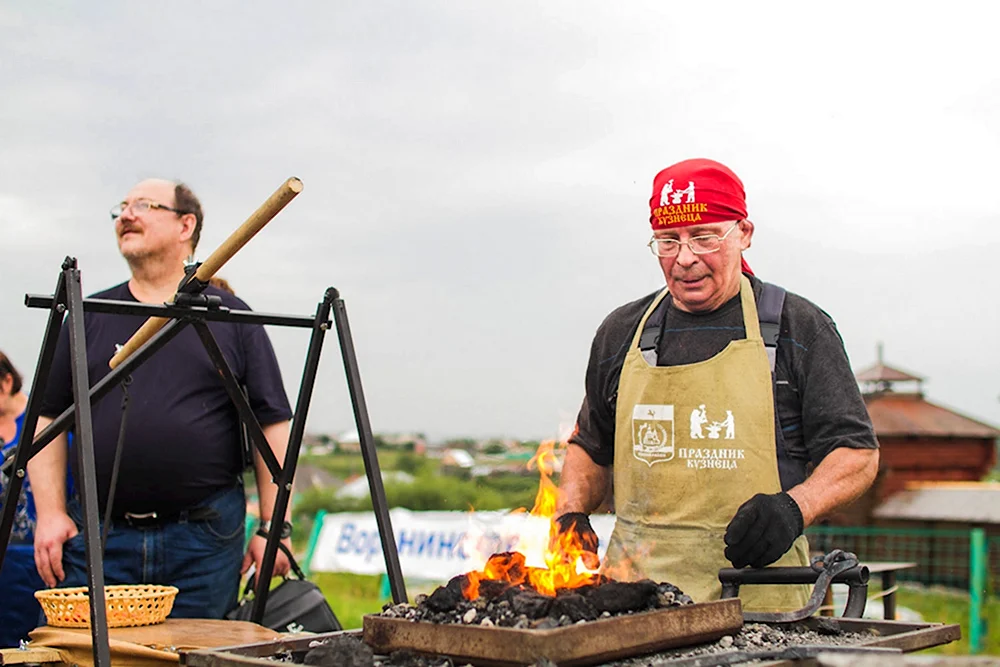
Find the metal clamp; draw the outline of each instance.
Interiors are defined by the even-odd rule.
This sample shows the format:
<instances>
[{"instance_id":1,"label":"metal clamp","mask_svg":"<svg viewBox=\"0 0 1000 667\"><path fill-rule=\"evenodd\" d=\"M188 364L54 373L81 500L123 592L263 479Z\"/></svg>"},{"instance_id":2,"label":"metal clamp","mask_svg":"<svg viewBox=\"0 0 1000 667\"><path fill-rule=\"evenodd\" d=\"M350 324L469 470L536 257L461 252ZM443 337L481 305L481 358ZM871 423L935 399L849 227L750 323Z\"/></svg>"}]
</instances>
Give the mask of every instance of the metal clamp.
<instances>
[{"instance_id":1,"label":"metal clamp","mask_svg":"<svg viewBox=\"0 0 1000 667\"><path fill-rule=\"evenodd\" d=\"M868 568L860 565L856 554L837 549L824 556L814 558L810 567L780 567L752 569L725 568L719 571L719 579L722 584L722 599L738 597L740 585L815 584L807 604L802 609L786 612L744 612L744 619L748 622L763 622L786 623L800 621L814 614L822 604L832 583L846 583L849 587L848 599L843 616L849 618L859 618L863 615L867 600Z\"/></svg>"}]
</instances>

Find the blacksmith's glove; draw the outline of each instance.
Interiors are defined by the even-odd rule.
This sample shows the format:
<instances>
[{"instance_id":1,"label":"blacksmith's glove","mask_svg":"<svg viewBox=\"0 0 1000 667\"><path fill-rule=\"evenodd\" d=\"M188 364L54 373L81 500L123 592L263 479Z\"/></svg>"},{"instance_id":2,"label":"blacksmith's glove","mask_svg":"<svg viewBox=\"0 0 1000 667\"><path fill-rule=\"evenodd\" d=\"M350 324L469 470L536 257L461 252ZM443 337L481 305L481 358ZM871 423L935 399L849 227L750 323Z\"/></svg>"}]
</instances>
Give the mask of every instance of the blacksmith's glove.
<instances>
[{"instance_id":1,"label":"blacksmith's glove","mask_svg":"<svg viewBox=\"0 0 1000 667\"><path fill-rule=\"evenodd\" d=\"M784 492L769 495L757 494L739 508L727 528L724 539L726 544L725 557L737 568L751 566L755 568L764 567L776 561L790 549L796 538L802 534L804 527L804 520L800 509L794 499Z\"/></svg>"},{"instance_id":2,"label":"blacksmith's glove","mask_svg":"<svg viewBox=\"0 0 1000 667\"><path fill-rule=\"evenodd\" d=\"M582 552L581 557L586 567L592 570L598 568L600 563L597 553L598 549L599 539L592 527L587 513L579 512L569 512L555 519L555 533L550 536L550 548L555 548L560 538L568 533L574 533L578 536Z\"/></svg>"}]
</instances>

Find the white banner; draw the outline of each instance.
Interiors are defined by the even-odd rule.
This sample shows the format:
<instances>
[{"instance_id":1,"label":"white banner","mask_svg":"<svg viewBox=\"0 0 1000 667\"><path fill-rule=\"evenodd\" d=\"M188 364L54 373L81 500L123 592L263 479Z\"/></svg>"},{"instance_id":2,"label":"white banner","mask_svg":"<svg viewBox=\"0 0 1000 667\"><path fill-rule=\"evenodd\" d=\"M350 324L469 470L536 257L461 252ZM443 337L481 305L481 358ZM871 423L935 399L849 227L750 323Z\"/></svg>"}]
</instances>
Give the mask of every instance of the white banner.
<instances>
[{"instance_id":1,"label":"white banner","mask_svg":"<svg viewBox=\"0 0 1000 667\"><path fill-rule=\"evenodd\" d=\"M401 569L405 577L439 580L446 580L463 573L481 569L490 555L507 551L518 551L525 554L529 566L545 567L542 561L549 534L549 520L524 513L489 512L416 512L396 507L390 513ZM339 513L325 515L310 565L311 571L346 572L361 574L378 574L386 572L377 523L373 513ZM599 555L603 557L616 519L613 515L593 515L591 523L600 540Z\"/></svg>"}]
</instances>

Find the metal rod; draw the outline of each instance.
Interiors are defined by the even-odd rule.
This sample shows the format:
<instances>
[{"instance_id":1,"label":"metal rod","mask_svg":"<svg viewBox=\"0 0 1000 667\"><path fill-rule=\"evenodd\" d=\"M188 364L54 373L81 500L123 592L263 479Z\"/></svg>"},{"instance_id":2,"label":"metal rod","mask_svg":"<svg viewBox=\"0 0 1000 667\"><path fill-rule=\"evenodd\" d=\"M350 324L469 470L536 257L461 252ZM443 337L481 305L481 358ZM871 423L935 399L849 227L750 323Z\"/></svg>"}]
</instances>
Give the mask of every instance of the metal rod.
<instances>
[{"instance_id":1,"label":"metal rod","mask_svg":"<svg viewBox=\"0 0 1000 667\"><path fill-rule=\"evenodd\" d=\"M269 592L269 584L280 539L281 527L286 514L292 490L292 486L318 369L325 333L329 326L329 313L337 291L330 288L325 291L323 300L318 304L291 427L283 465L277 480L278 490L272 512L270 529L257 583L250 621L261 624Z\"/></svg>"},{"instance_id":2,"label":"metal rod","mask_svg":"<svg viewBox=\"0 0 1000 667\"><path fill-rule=\"evenodd\" d=\"M757 584L809 584L816 583L823 570L816 570L810 567L801 567L769 567L756 569L752 568L724 568L719 571L719 580L724 586L728 584L744 585ZM832 583L867 583L870 576L867 566L855 566L833 577Z\"/></svg>"},{"instance_id":3,"label":"metal rod","mask_svg":"<svg viewBox=\"0 0 1000 667\"><path fill-rule=\"evenodd\" d=\"M79 270L75 267L65 270L68 307L69 338L72 381L77 428L75 442L81 479L78 480L84 520L83 531L84 535L88 588L90 603L90 618L93 640L92 644L95 667L111 666L108 627L105 600L105 590L99 519L98 495L91 409L89 397L89 379L80 275Z\"/></svg>"},{"instance_id":4,"label":"metal rod","mask_svg":"<svg viewBox=\"0 0 1000 667\"><path fill-rule=\"evenodd\" d=\"M397 604L407 602L407 597L389 512L367 409L361 384L360 373L351 335L345 305L336 290L332 290L334 299L333 310L353 407L375 515L380 535L393 601Z\"/></svg>"},{"instance_id":5,"label":"metal rod","mask_svg":"<svg viewBox=\"0 0 1000 667\"><path fill-rule=\"evenodd\" d=\"M248 435L265 462L273 477L277 478L281 472L281 467L269 446L259 423L250 406L246 396L243 392L216 339L206 323L198 320L193 320L192 325L202 342L210 358L222 377L223 383L227 393L237 410L240 419L246 427Z\"/></svg>"},{"instance_id":6,"label":"metal rod","mask_svg":"<svg viewBox=\"0 0 1000 667\"><path fill-rule=\"evenodd\" d=\"M196 314L200 320L283 326L302 328L312 328L314 317L285 315L252 311L207 308L200 306L183 306L168 304L148 304L129 301L98 299L83 299L84 312L155 317L181 318ZM24 297L26 306L33 308L49 308L53 301L53 297L48 295L28 294Z\"/></svg>"},{"instance_id":7,"label":"metal rod","mask_svg":"<svg viewBox=\"0 0 1000 667\"><path fill-rule=\"evenodd\" d=\"M170 322L124 363L97 382L89 391L89 404L92 405L103 398L117 386L122 377L129 374L178 334L189 323L184 320L175 320ZM71 427L75 418L75 405L64 410L53 422L34 438L29 458L33 457L58 435Z\"/></svg>"},{"instance_id":8,"label":"metal rod","mask_svg":"<svg viewBox=\"0 0 1000 667\"><path fill-rule=\"evenodd\" d=\"M868 587L867 583L852 583L848 585L849 590L848 597L843 614L844 618L859 618L863 617L867 602Z\"/></svg>"},{"instance_id":9,"label":"metal rod","mask_svg":"<svg viewBox=\"0 0 1000 667\"><path fill-rule=\"evenodd\" d=\"M10 480L3 498L2 513L0 517L0 569L4 563L17 504L26 474L26 466L32 455L32 436L35 431L41 403L62 325L65 308L65 274L60 271L50 308L49 318L43 336L41 350L36 366L21 433L14 457L10 475ZM70 258L66 258L65 268L69 266Z\"/></svg>"},{"instance_id":10,"label":"metal rod","mask_svg":"<svg viewBox=\"0 0 1000 667\"><path fill-rule=\"evenodd\" d=\"M750 622L795 622L811 616L821 605L826 596L830 586L837 578L852 573L847 577L850 590L848 604L844 614L857 617L863 614L869 574L868 568L859 564L855 554L836 549L821 558L815 559L811 567L788 567L749 569L726 568L719 572L723 598L737 597L742 584L783 584L816 582L806 606L801 609L785 612L744 612L744 620Z\"/></svg>"}]
</instances>

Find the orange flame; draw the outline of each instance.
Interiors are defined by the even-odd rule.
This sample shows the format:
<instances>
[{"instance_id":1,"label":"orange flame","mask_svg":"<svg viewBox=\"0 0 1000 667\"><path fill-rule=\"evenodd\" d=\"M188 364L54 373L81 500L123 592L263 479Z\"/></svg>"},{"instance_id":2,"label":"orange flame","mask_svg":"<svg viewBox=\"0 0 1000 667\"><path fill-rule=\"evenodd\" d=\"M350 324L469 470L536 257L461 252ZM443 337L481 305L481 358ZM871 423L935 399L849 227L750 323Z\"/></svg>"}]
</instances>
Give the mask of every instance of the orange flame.
<instances>
[{"instance_id":1,"label":"orange flame","mask_svg":"<svg viewBox=\"0 0 1000 667\"><path fill-rule=\"evenodd\" d=\"M557 458L555 452L556 446L565 447L565 443L546 441L541 443L535 455L528 463L529 470L537 467L540 476L539 487L530 515L549 518L551 538L543 556L544 568L526 567L524 554L514 552L492 555L481 572L467 572L468 583L463 590L463 595L469 600L478 598L482 581L497 581L512 586L525 584L542 594L554 596L559 589L574 588L594 583L597 575L584 566L582 541L574 529L560 535L554 519L559 499L559 490L551 478L556 466Z\"/></svg>"}]
</instances>

